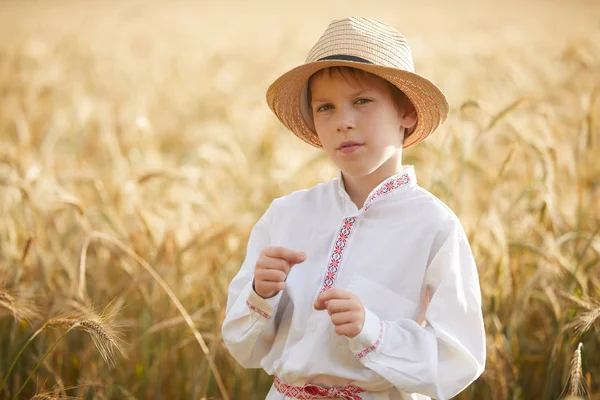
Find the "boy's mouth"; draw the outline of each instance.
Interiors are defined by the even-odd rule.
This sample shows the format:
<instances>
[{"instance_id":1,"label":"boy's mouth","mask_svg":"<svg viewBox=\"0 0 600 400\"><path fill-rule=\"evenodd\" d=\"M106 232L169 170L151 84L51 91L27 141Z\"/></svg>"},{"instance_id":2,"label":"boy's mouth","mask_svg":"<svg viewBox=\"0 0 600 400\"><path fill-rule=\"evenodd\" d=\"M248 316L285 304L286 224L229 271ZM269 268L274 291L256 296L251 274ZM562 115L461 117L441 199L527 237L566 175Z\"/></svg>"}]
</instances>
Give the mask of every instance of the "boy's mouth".
<instances>
[{"instance_id":1,"label":"boy's mouth","mask_svg":"<svg viewBox=\"0 0 600 400\"><path fill-rule=\"evenodd\" d=\"M347 154L352 153L364 145L364 143L362 143L351 141L346 141L341 143L339 147L337 149Z\"/></svg>"}]
</instances>

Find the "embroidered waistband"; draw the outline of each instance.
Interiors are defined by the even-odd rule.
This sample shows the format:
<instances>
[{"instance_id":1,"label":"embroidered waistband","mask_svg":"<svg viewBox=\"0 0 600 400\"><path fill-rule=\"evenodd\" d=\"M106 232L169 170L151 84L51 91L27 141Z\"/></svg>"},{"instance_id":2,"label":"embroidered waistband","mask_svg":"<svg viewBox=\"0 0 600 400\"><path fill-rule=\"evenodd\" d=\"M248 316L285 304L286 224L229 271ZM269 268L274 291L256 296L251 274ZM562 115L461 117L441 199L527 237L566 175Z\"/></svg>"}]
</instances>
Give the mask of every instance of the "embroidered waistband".
<instances>
[{"instance_id":1,"label":"embroidered waistband","mask_svg":"<svg viewBox=\"0 0 600 400\"><path fill-rule=\"evenodd\" d=\"M294 386L283 383L275 375L274 380L274 385L278 392L288 397L299 400L322 399L333 399L340 398L346 400L363 400L359 394L360 393L364 393L365 390L357 386L351 384L343 387L338 387L326 388L310 384L306 384L302 386Z\"/></svg>"}]
</instances>

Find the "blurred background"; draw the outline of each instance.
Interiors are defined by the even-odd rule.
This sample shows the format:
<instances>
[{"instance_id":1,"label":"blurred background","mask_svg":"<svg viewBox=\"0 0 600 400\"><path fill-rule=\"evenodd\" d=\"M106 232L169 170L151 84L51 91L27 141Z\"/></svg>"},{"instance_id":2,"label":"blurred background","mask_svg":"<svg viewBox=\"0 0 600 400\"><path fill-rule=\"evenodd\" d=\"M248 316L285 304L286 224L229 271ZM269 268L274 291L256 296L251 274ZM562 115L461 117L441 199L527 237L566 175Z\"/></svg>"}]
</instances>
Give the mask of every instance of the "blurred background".
<instances>
[{"instance_id":1,"label":"blurred background","mask_svg":"<svg viewBox=\"0 0 600 400\"><path fill-rule=\"evenodd\" d=\"M227 353L220 336L228 284L242 263L249 231L274 198L334 177L337 172L320 152L303 143L281 125L265 104L265 90L276 77L301 62L332 19L352 15L368 16L394 25L409 39L417 71L434 81L447 95L451 109L449 121L424 143L403 153L406 164L415 164L420 183L456 211L468 234L480 270L488 344L488 364L483 376L457 399L557 399L575 395L585 399L600 399L600 140L600 0L421 1L263 0L183 1L57 1L2 0L0 10L0 398L146 399L263 399L272 381L263 371L241 369Z\"/></svg>"}]
</instances>

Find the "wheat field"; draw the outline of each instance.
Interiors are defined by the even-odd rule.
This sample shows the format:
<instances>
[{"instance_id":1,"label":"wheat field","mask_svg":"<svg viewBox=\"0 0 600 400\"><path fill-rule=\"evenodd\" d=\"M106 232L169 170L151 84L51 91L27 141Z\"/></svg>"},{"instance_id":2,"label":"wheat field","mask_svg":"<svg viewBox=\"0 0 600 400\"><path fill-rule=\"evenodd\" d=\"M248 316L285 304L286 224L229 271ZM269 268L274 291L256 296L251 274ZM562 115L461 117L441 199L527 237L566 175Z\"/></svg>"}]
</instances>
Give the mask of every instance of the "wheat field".
<instances>
[{"instance_id":1,"label":"wheat field","mask_svg":"<svg viewBox=\"0 0 600 400\"><path fill-rule=\"evenodd\" d=\"M296 140L269 111L263 96L270 81L302 60L331 19L348 15L374 16L399 28L409 38L418 71L436 82L447 95L452 109L447 123L425 142L404 152L405 163L415 165L420 184L454 209L467 231L480 271L488 346L487 371L457 399L528 400L569 398L600 399L600 4L592 0L408 2L229 0L215 1L32 1L0 0L0 399L263 399L272 381L263 371L241 369L227 353L220 336L228 283L242 263L249 231L272 199L334 177L337 172L322 153Z\"/></svg>"}]
</instances>

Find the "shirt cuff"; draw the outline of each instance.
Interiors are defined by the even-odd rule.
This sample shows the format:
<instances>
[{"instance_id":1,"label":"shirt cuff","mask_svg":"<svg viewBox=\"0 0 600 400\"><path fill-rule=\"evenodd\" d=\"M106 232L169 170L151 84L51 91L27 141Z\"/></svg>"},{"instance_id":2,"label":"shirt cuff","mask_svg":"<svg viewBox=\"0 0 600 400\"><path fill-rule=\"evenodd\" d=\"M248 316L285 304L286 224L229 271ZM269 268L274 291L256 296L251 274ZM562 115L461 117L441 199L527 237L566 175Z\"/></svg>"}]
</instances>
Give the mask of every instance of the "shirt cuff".
<instances>
[{"instance_id":1,"label":"shirt cuff","mask_svg":"<svg viewBox=\"0 0 600 400\"><path fill-rule=\"evenodd\" d=\"M349 340L348 345L350 351L354 354L357 359L362 360L367 359L373 352L379 348L383 339L385 326L383 322L379 317L369 310L365 308L365 319L362 331L355 337Z\"/></svg>"},{"instance_id":2,"label":"shirt cuff","mask_svg":"<svg viewBox=\"0 0 600 400\"><path fill-rule=\"evenodd\" d=\"M266 299L263 298L256 293L253 288L251 288L247 297L246 302L247 306L254 312L263 318L267 320L271 319L274 314L281 297L283 291L281 291L276 295L270 298Z\"/></svg>"}]
</instances>

